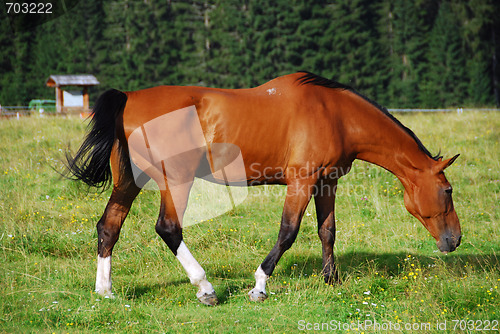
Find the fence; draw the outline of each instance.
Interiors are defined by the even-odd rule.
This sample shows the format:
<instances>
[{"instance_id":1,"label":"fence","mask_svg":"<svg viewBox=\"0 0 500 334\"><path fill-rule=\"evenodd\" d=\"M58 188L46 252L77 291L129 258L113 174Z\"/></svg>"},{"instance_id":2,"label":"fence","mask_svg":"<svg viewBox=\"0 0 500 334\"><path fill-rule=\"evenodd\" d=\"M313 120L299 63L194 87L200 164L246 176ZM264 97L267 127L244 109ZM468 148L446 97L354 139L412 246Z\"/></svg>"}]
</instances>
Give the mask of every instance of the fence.
<instances>
[{"instance_id":1,"label":"fence","mask_svg":"<svg viewBox=\"0 0 500 334\"><path fill-rule=\"evenodd\" d=\"M78 115L82 118L87 118L90 114L91 109L73 108L67 108L62 112L58 113L45 110L45 112L40 112L35 109L31 108L27 106L0 106L0 118L17 118L34 115L60 116L74 115Z\"/></svg>"},{"instance_id":2,"label":"fence","mask_svg":"<svg viewBox=\"0 0 500 334\"><path fill-rule=\"evenodd\" d=\"M1 108L0 106L0 117L2 118L6 118L15 117L19 119L21 117L30 115L31 113L28 106L10 106L6 107L2 106Z\"/></svg>"},{"instance_id":3,"label":"fence","mask_svg":"<svg viewBox=\"0 0 500 334\"><path fill-rule=\"evenodd\" d=\"M392 113L420 113L443 112L456 112L460 114L464 112L499 112L500 108L451 108L429 109L398 108L389 108L388 111ZM31 115L33 112L29 110L29 107L25 106L8 106L6 107L0 107L0 118L7 118L14 117L18 118ZM87 117L90 110L86 110ZM67 113L62 113L62 115L67 115Z\"/></svg>"},{"instance_id":4,"label":"fence","mask_svg":"<svg viewBox=\"0 0 500 334\"><path fill-rule=\"evenodd\" d=\"M405 113L418 112L422 113L427 112L456 112L459 114L465 112L483 112L500 111L500 109L498 108L452 108L430 109L423 109L401 108L389 108L388 111L392 113Z\"/></svg>"}]
</instances>

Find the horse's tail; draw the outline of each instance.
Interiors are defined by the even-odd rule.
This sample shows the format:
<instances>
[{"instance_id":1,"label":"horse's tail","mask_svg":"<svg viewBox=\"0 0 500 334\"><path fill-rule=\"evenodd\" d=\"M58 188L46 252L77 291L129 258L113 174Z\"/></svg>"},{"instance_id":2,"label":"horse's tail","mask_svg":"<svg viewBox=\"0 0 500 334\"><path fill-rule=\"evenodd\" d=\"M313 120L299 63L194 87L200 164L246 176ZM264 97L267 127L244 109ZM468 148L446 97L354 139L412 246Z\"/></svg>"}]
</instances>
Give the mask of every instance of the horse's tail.
<instances>
[{"instance_id":1,"label":"horse's tail","mask_svg":"<svg viewBox=\"0 0 500 334\"><path fill-rule=\"evenodd\" d=\"M124 110L127 100L127 94L114 89L111 89L102 94L98 99L93 109L91 121L89 125L89 131L83 143L75 155L66 154L67 166L68 172L72 175L71 179L80 180L90 186L105 189L110 185L111 181L110 157L114 144L117 139L117 118Z\"/></svg>"}]
</instances>

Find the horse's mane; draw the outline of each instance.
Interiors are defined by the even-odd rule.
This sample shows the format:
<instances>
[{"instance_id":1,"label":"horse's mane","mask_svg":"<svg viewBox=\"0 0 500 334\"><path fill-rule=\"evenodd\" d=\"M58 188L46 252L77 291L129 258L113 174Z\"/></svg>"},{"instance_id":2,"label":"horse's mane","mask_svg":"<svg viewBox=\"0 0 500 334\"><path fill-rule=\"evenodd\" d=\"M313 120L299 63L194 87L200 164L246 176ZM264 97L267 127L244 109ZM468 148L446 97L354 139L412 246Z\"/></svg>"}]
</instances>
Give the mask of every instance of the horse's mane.
<instances>
[{"instance_id":1,"label":"horse's mane","mask_svg":"<svg viewBox=\"0 0 500 334\"><path fill-rule=\"evenodd\" d=\"M347 90L359 96L374 106L393 121L397 125L405 131L409 135L414 139L420 149L427 155L434 160L438 160L441 158L440 153L434 156L428 150L422 143L418 137L414 133L414 132L405 126L396 118L384 107L372 100L358 92L350 86L334 81L306 71L302 71L298 72L304 74L297 81L302 85L308 85L306 84L321 86L334 89L338 89Z\"/></svg>"}]
</instances>

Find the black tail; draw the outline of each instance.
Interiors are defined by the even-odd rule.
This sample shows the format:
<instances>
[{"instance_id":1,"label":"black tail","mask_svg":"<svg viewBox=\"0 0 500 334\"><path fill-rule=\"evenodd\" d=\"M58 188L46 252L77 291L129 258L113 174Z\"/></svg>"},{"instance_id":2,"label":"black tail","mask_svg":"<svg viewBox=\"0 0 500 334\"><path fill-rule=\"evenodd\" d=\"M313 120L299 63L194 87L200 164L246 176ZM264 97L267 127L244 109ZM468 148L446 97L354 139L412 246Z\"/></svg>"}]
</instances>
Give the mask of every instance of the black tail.
<instances>
[{"instance_id":1,"label":"black tail","mask_svg":"<svg viewBox=\"0 0 500 334\"><path fill-rule=\"evenodd\" d=\"M93 109L92 115L92 119L89 125L90 129L83 143L73 158L68 152L66 156L68 172L72 175L74 180L80 180L93 187L102 188L106 189L111 184L111 175L110 160L111 152L116 138L116 119L124 109L127 101L127 95L117 90L111 89L102 94L98 99Z\"/></svg>"}]
</instances>

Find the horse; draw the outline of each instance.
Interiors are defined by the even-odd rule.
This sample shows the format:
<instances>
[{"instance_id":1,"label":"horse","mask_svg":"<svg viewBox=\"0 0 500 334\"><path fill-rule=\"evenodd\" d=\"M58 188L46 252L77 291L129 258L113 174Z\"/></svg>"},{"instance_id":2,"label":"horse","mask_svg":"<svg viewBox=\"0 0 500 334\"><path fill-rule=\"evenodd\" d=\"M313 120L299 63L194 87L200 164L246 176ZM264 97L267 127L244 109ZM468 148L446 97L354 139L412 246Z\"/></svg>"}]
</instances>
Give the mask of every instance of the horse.
<instances>
[{"instance_id":1,"label":"horse","mask_svg":"<svg viewBox=\"0 0 500 334\"><path fill-rule=\"evenodd\" d=\"M160 211L155 230L183 266L191 283L198 288L196 295L200 302L207 305L216 305L218 301L212 284L208 281L204 270L190 252L183 239L183 220L191 185L202 169L212 176L210 181L228 185L234 182L249 186L272 184L286 185L287 189L277 241L255 272L255 287L248 293L250 301L262 301L267 298L266 283L284 252L290 248L296 239L303 214L313 197L317 216L317 230L322 246L322 273L326 283L340 283L334 259L335 225L334 210L337 180L348 172L354 160L358 159L375 164L394 174L404 186L404 203L407 210L422 223L436 241L438 249L444 253L453 251L461 244L461 228L452 200L452 188L443 171L457 159L458 154L448 159L432 155L413 132L396 119L383 107L348 86L308 72L298 72L276 78L258 87L243 89L224 89L190 86L162 86L127 92L111 89L102 94L96 101L87 135L74 157L67 152L68 177L85 182L89 186L105 189L112 184L112 192L103 214L97 224L98 242L97 270L95 289L98 294L112 297L111 268L112 252L132 203L147 180L152 180L159 186L161 197ZM230 164L240 155L243 162L239 172L231 172Z\"/></svg>"}]
</instances>

